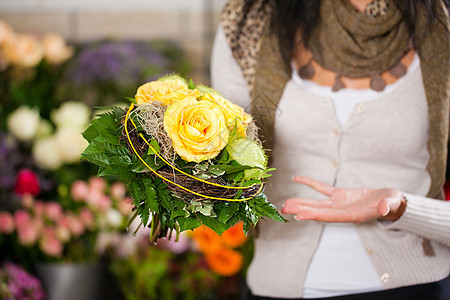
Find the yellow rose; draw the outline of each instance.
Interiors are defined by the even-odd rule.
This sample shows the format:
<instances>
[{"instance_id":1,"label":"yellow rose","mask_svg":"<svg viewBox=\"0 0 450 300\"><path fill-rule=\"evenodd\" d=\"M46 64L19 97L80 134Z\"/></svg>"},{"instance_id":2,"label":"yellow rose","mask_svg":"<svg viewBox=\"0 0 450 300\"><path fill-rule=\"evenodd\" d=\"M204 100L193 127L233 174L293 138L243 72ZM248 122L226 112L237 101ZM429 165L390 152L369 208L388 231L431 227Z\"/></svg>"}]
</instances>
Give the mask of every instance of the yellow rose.
<instances>
[{"instance_id":1,"label":"yellow rose","mask_svg":"<svg viewBox=\"0 0 450 300\"><path fill-rule=\"evenodd\" d=\"M216 157L227 144L229 139L229 132L225 124L225 120L223 114L218 106L209 101L197 101L195 97L189 96L184 99L169 105L165 113L164 120L164 127L169 136L172 140L175 151L183 160L197 162Z\"/></svg>"},{"instance_id":2,"label":"yellow rose","mask_svg":"<svg viewBox=\"0 0 450 300\"><path fill-rule=\"evenodd\" d=\"M31 35L23 34L19 34L6 41L3 45L3 50L4 58L10 63L24 67L28 67L30 68L36 66L42 59L44 55L44 50L41 43L38 38Z\"/></svg>"},{"instance_id":3,"label":"yellow rose","mask_svg":"<svg viewBox=\"0 0 450 300\"><path fill-rule=\"evenodd\" d=\"M228 100L216 93L208 93L199 98L202 100L206 100L211 102L215 104L220 107L224 116L228 128L231 132L234 128L237 124L237 133L243 137L247 136L246 135L246 129L252 118L249 114L244 111L244 109Z\"/></svg>"},{"instance_id":4,"label":"yellow rose","mask_svg":"<svg viewBox=\"0 0 450 300\"><path fill-rule=\"evenodd\" d=\"M189 89L187 84L182 79L177 77L173 77L147 83L139 87L135 96L135 99L138 105L149 103L155 101L168 105L174 102L179 101L189 96L199 97L202 94L198 91Z\"/></svg>"},{"instance_id":5,"label":"yellow rose","mask_svg":"<svg viewBox=\"0 0 450 300\"><path fill-rule=\"evenodd\" d=\"M59 64L65 61L71 57L74 51L72 47L67 46L64 39L61 35L57 34L46 34L43 39L43 43L45 59L49 62L53 64Z\"/></svg>"}]
</instances>

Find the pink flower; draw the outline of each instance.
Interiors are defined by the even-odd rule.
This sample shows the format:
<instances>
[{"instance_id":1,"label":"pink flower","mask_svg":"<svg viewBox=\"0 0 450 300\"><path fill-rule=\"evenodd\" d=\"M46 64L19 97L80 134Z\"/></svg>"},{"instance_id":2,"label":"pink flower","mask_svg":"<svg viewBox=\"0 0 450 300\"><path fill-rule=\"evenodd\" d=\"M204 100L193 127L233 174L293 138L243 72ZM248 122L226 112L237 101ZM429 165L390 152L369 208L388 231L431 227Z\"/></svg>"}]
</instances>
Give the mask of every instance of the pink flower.
<instances>
[{"instance_id":1,"label":"pink flower","mask_svg":"<svg viewBox=\"0 0 450 300\"><path fill-rule=\"evenodd\" d=\"M128 197L126 197L126 198L118 202L117 207L120 212L123 216L129 216L132 212L133 206L133 202L132 198Z\"/></svg>"},{"instance_id":2,"label":"pink flower","mask_svg":"<svg viewBox=\"0 0 450 300\"><path fill-rule=\"evenodd\" d=\"M43 235L40 241L40 247L42 251L48 255L57 257L61 255L63 251L63 247L62 243L58 240L55 229L50 227L46 227L43 231Z\"/></svg>"},{"instance_id":3,"label":"pink flower","mask_svg":"<svg viewBox=\"0 0 450 300\"><path fill-rule=\"evenodd\" d=\"M47 217L52 220L55 221L62 217L63 213L63 209L61 205L59 203L55 202L51 201L53 202L47 202L45 205L45 212Z\"/></svg>"},{"instance_id":4,"label":"pink flower","mask_svg":"<svg viewBox=\"0 0 450 300\"><path fill-rule=\"evenodd\" d=\"M95 226L95 222L94 217L92 212L89 208L85 207L84 207L80 209L80 214L79 216L81 220L86 227L86 228L91 229Z\"/></svg>"},{"instance_id":5,"label":"pink flower","mask_svg":"<svg viewBox=\"0 0 450 300\"><path fill-rule=\"evenodd\" d=\"M30 223L23 223L19 226L17 226L17 232L20 245L21 244L25 246L30 246L34 244L37 241L39 233L37 228L35 226L34 227L32 222L28 222Z\"/></svg>"},{"instance_id":6,"label":"pink flower","mask_svg":"<svg viewBox=\"0 0 450 300\"><path fill-rule=\"evenodd\" d=\"M97 207L98 207L100 211L107 211L112 205L111 199L107 196L106 195L102 195L98 198Z\"/></svg>"},{"instance_id":7,"label":"pink flower","mask_svg":"<svg viewBox=\"0 0 450 300\"><path fill-rule=\"evenodd\" d=\"M69 221L69 217L67 215L63 215L59 220L58 218L57 225L57 226L62 227L70 228L69 223L70 223Z\"/></svg>"},{"instance_id":8,"label":"pink flower","mask_svg":"<svg viewBox=\"0 0 450 300\"><path fill-rule=\"evenodd\" d=\"M106 182L103 178L99 177L91 177L89 180L89 189L90 193L94 193L103 194L105 190L106 186Z\"/></svg>"},{"instance_id":9,"label":"pink flower","mask_svg":"<svg viewBox=\"0 0 450 300\"><path fill-rule=\"evenodd\" d=\"M15 228L14 218L12 214L11 214L7 212L3 211L1 212L0 213L0 233L5 234L9 234L13 232Z\"/></svg>"},{"instance_id":10,"label":"pink flower","mask_svg":"<svg viewBox=\"0 0 450 300\"><path fill-rule=\"evenodd\" d=\"M21 227L29 224L30 222L31 224L31 219L30 215L27 211L20 209L18 210L16 210L14 214L15 221L17 225L17 227Z\"/></svg>"},{"instance_id":11,"label":"pink flower","mask_svg":"<svg viewBox=\"0 0 450 300\"><path fill-rule=\"evenodd\" d=\"M45 210L45 206L44 202L37 200L39 201L35 201L34 208L34 212L36 216L42 216L44 214Z\"/></svg>"},{"instance_id":12,"label":"pink flower","mask_svg":"<svg viewBox=\"0 0 450 300\"><path fill-rule=\"evenodd\" d=\"M38 195L40 192L40 187L36 174L29 169L22 169L18 174L14 189L17 194L22 195L26 194L30 194L34 196Z\"/></svg>"},{"instance_id":13,"label":"pink flower","mask_svg":"<svg viewBox=\"0 0 450 300\"><path fill-rule=\"evenodd\" d=\"M81 180L76 180L71 186L71 194L72 198L76 201L87 201L89 194L89 188L86 182Z\"/></svg>"},{"instance_id":14,"label":"pink flower","mask_svg":"<svg viewBox=\"0 0 450 300\"><path fill-rule=\"evenodd\" d=\"M110 189L111 195L114 199L118 200L122 200L125 197L126 193L126 187L123 183L119 182L115 182L111 187Z\"/></svg>"},{"instance_id":15,"label":"pink flower","mask_svg":"<svg viewBox=\"0 0 450 300\"><path fill-rule=\"evenodd\" d=\"M85 232L85 227L82 220L79 218L77 218L74 214L70 214L66 217L68 217L68 222L69 228L73 235L75 236L79 236Z\"/></svg>"}]
</instances>

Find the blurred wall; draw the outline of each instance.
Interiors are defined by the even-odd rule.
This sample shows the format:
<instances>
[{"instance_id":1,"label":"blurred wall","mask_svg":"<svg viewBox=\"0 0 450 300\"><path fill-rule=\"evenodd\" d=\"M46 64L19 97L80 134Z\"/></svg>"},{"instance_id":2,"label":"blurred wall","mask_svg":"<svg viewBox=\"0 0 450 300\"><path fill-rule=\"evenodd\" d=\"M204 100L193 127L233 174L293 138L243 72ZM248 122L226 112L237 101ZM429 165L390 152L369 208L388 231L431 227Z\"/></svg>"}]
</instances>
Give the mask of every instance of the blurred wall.
<instances>
[{"instance_id":1,"label":"blurred wall","mask_svg":"<svg viewBox=\"0 0 450 300\"><path fill-rule=\"evenodd\" d=\"M220 11L227 0L0 0L0 19L5 21L11 25L15 31L21 31L41 33L48 32L58 32L73 42L88 41L107 38L148 40L154 38L165 38L178 42L187 53L193 65L192 77L198 82L209 83L209 61L211 45L218 22Z\"/></svg>"}]
</instances>

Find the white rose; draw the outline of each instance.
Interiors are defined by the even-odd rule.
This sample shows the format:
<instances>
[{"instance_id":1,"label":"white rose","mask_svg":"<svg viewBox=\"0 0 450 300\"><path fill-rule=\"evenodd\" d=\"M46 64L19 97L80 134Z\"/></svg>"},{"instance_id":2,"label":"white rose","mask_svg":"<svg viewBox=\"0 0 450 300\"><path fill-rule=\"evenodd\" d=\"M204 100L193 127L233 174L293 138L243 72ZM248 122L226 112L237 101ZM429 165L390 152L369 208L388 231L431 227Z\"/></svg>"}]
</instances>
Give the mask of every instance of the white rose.
<instances>
[{"instance_id":1,"label":"white rose","mask_svg":"<svg viewBox=\"0 0 450 300\"><path fill-rule=\"evenodd\" d=\"M108 224L110 226L113 228L117 228L121 225L123 220L122 217L121 213L118 210L114 209L109 209L107 212L105 217Z\"/></svg>"},{"instance_id":2,"label":"white rose","mask_svg":"<svg viewBox=\"0 0 450 300\"><path fill-rule=\"evenodd\" d=\"M43 169L53 170L59 168L62 163L60 158L56 140L54 136L43 138L36 141L33 147L32 151L33 157L37 165Z\"/></svg>"},{"instance_id":3,"label":"white rose","mask_svg":"<svg viewBox=\"0 0 450 300\"><path fill-rule=\"evenodd\" d=\"M13 112L10 115L7 120L7 126L9 131L16 137L21 141L27 141L33 139L38 129L40 118L38 110L32 109L25 106L21 106Z\"/></svg>"},{"instance_id":4,"label":"white rose","mask_svg":"<svg viewBox=\"0 0 450 300\"><path fill-rule=\"evenodd\" d=\"M41 138L46 137L51 135L53 131L53 128L51 124L48 120L44 119L40 119L40 120L36 134L36 138Z\"/></svg>"},{"instance_id":5,"label":"white rose","mask_svg":"<svg viewBox=\"0 0 450 300\"><path fill-rule=\"evenodd\" d=\"M57 111L52 111L51 118L58 128L69 128L79 130L80 132L84 130L87 126L90 119L90 111L89 107L85 104L81 102L64 102Z\"/></svg>"},{"instance_id":6,"label":"white rose","mask_svg":"<svg viewBox=\"0 0 450 300\"><path fill-rule=\"evenodd\" d=\"M88 146L88 142L84 139L80 131L75 129L67 128L62 128L57 131L55 135L56 143L57 148L59 153L59 156L64 163L72 163L79 162L82 153L86 148Z\"/></svg>"}]
</instances>

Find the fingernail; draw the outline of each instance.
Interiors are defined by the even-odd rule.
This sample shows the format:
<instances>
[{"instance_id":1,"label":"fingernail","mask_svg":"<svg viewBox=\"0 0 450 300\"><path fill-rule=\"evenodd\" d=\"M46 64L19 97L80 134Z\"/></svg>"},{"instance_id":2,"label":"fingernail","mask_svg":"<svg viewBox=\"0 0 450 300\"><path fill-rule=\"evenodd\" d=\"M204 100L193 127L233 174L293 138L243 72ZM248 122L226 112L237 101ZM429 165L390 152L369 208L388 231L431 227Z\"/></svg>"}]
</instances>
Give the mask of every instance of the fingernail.
<instances>
[{"instance_id":1,"label":"fingernail","mask_svg":"<svg viewBox=\"0 0 450 300\"><path fill-rule=\"evenodd\" d=\"M301 219L296 216L298 215L294 215L294 219L297 221L301 221Z\"/></svg>"},{"instance_id":2,"label":"fingernail","mask_svg":"<svg viewBox=\"0 0 450 300\"><path fill-rule=\"evenodd\" d=\"M387 204L386 203L387 208L386 212L383 214L382 215L383 217L387 216L390 212L390 206Z\"/></svg>"},{"instance_id":3,"label":"fingernail","mask_svg":"<svg viewBox=\"0 0 450 300\"><path fill-rule=\"evenodd\" d=\"M295 182L295 177L297 176L292 176L291 180Z\"/></svg>"}]
</instances>

